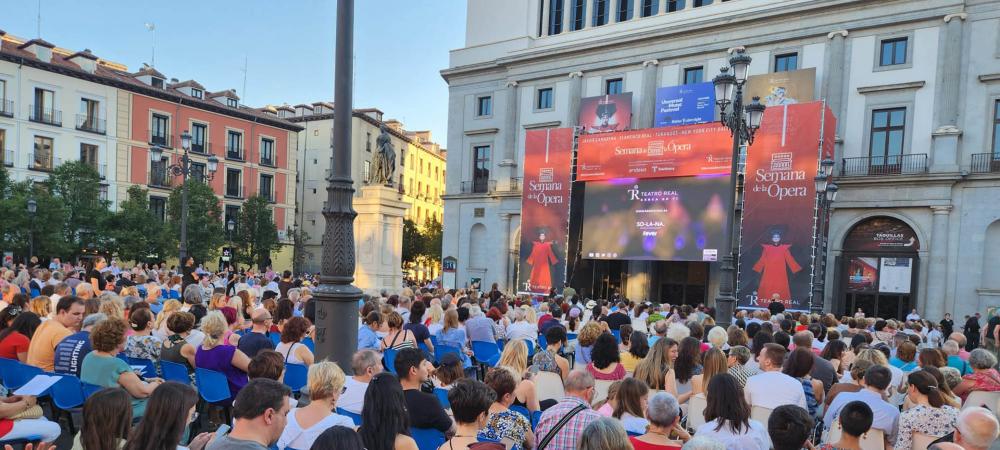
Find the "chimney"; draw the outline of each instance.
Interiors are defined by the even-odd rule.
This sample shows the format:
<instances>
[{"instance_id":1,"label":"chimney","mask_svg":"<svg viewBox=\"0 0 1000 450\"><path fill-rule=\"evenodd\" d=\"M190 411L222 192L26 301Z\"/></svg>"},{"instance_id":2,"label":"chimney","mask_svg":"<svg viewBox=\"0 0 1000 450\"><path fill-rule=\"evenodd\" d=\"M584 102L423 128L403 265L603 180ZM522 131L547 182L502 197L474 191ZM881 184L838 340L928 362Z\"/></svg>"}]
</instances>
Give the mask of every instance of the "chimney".
<instances>
[{"instance_id":1,"label":"chimney","mask_svg":"<svg viewBox=\"0 0 1000 450\"><path fill-rule=\"evenodd\" d=\"M66 60L79 66L83 70L91 74L93 74L96 70L98 57L94 56L89 49L85 49L82 51L78 52L66 57Z\"/></svg>"},{"instance_id":2,"label":"chimney","mask_svg":"<svg viewBox=\"0 0 1000 450\"><path fill-rule=\"evenodd\" d=\"M19 46L18 48L33 53L37 59L50 64L52 57L52 51L55 46L41 39L32 39Z\"/></svg>"}]
</instances>

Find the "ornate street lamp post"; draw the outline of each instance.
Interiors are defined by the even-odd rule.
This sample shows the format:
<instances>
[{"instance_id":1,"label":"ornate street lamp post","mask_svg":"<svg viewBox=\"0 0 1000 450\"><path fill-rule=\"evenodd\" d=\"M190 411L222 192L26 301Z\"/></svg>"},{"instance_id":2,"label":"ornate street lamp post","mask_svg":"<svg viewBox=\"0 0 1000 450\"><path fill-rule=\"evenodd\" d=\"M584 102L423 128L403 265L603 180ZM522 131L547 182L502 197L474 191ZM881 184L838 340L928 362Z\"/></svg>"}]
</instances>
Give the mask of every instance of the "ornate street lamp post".
<instances>
[{"instance_id":1,"label":"ornate street lamp post","mask_svg":"<svg viewBox=\"0 0 1000 450\"><path fill-rule=\"evenodd\" d=\"M814 313L822 313L825 297L825 266L827 245L826 228L831 205L835 201L839 187L829 181L836 161L825 159L821 162L819 171L814 179L818 204L818 214L815 241L814 275L810 311Z\"/></svg>"},{"instance_id":2,"label":"ornate street lamp post","mask_svg":"<svg viewBox=\"0 0 1000 450\"><path fill-rule=\"evenodd\" d=\"M182 198L180 232L179 255L181 265L187 254L187 219L189 206L188 201L187 178L192 175L189 152L191 147L192 136L185 130L181 135L182 148L183 152L180 163L167 166L165 170L172 176L182 176L181 190ZM207 182L213 179L218 166L218 158L214 155L209 155L207 162L208 174L202 173L203 181ZM163 148L159 146L153 146L150 150L150 158L153 163L162 162Z\"/></svg>"},{"instance_id":3,"label":"ornate street lamp post","mask_svg":"<svg viewBox=\"0 0 1000 450\"><path fill-rule=\"evenodd\" d=\"M736 264L739 248L736 242L738 234L736 220L738 164L742 146L752 144L755 133L760 126L765 108L755 96L750 104L744 106L743 97L743 88L746 81L751 57L745 54L744 50L738 49L730 59L730 67L723 67L713 81L715 88L716 100L720 113L720 123L730 129L733 139L731 166L731 177L729 191L731 209L727 217L729 235L726 240L721 259L721 274L719 294L716 300L716 320L723 327L728 326L734 313L736 301Z\"/></svg>"},{"instance_id":4,"label":"ornate street lamp post","mask_svg":"<svg viewBox=\"0 0 1000 450\"><path fill-rule=\"evenodd\" d=\"M30 268L31 262L31 258L34 254L33 236L34 232L34 220L37 209L37 203L33 198L29 198L26 205L29 218L29 253L26 262L26 267Z\"/></svg>"}]
</instances>

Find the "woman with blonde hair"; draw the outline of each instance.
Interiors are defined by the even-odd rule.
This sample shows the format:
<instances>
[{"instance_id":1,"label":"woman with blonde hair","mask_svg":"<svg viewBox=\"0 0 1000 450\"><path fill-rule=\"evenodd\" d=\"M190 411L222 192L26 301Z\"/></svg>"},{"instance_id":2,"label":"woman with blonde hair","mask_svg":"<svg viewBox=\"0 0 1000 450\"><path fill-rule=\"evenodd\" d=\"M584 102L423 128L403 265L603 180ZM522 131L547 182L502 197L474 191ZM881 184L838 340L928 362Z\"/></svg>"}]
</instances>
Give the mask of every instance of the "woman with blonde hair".
<instances>
[{"instance_id":1,"label":"woman with blonde hair","mask_svg":"<svg viewBox=\"0 0 1000 450\"><path fill-rule=\"evenodd\" d=\"M225 338L229 327L225 317L220 311L209 311L201 321L201 330L205 335L203 342L196 350L195 358L196 368L201 368L213 370L223 373L227 379L231 393L234 397L248 382L246 373L251 359L235 346L226 345Z\"/></svg>"},{"instance_id":2,"label":"woman with blonde hair","mask_svg":"<svg viewBox=\"0 0 1000 450\"><path fill-rule=\"evenodd\" d=\"M528 371L528 353L527 346L524 340L520 339L516 339L506 345L496 366L510 371L517 383L514 393L513 405L526 407L530 411L540 411L540 406L536 394L534 382L530 379L531 375Z\"/></svg>"},{"instance_id":3,"label":"woman with blonde hair","mask_svg":"<svg viewBox=\"0 0 1000 450\"><path fill-rule=\"evenodd\" d=\"M311 448L317 437L327 429L334 426L342 426L354 428L354 424L351 418L334 413L346 381L346 376L337 364L329 361L323 361L310 366L308 372L307 383L310 401L308 405L290 412L286 417L286 425L277 443L277 448L289 448L304 449Z\"/></svg>"},{"instance_id":4,"label":"woman with blonde hair","mask_svg":"<svg viewBox=\"0 0 1000 450\"><path fill-rule=\"evenodd\" d=\"M575 362L580 365L585 366L591 362L591 353L592 347L598 338L603 332L601 325L595 321L589 321L581 328L577 338L578 346L575 353Z\"/></svg>"},{"instance_id":5,"label":"woman with blonde hair","mask_svg":"<svg viewBox=\"0 0 1000 450\"><path fill-rule=\"evenodd\" d=\"M29 303L29 311L35 313L43 322L50 316L52 303L50 297L44 295L40 295L32 299Z\"/></svg>"},{"instance_id":6,"label":"woman with blonde hair","mask_svg":"<svg viewBox=\"0 0 1000 450\"><path fill-rule=\"evenodd\" d=\"M583 434L586 438L579 441L578 450L632 450L633 447L628 438L626 431L620 421L612 418L604 417L595 420L585 427Z\"/></svg>"},{"instance_id":7,"label":"woman with blonde hair","mask_svg":"<svg viewBox=\"0 0 1000 450\"><path fill-rule=\"evenodd\" d=\"M672 368L679 352L677 343L669 338L660 338L651 348L646 356L636 367L633 377L645 382L652 390L664 390L677 397L677 392L675 374Z\"/></svg>"},{"instance_id":8,"label":"woman with blonde hair","mask_svg":"<svg viewBox=\"0 0 1000 450\"><path fill-rule=\"evenodd\" d=\"M182 303L175 299L170 299L165 302L163 308L159 314L157 314L155 321L153 334L161 340L165 340L171 333L167 326L167 322L170 316L181 310Z\"/></svg>"},{"instance_id":9,"label":"woman with blonde hair","mask_svg":"<svg viewBox=\"0 0 1000 450\"><path fill-rule=\"evenodd\" d=\"M527 305L522 305L521 308L525 314L525 318L528 323L537 325L537 314L534 308Z\"/></svg>"},{"instance_id":10,"label":"woman with blonde hair","mask_svg":"<svg viewBox=\"0 0 1000 450\"><path fill-rule=\"evenodd\" d=\"M214 293L211 297L208 308L209 311L217 310L223 307L227 306L227 302L225 294L221 293Z\"/></svg>"},{"instance_id":11,"label":"woman with blonde hair","mask_svg":"<svg viewBox=\"0 0 1000 450\"><path fill-rule=\"evenodd\" d=\"M140 295L137 286L126 286L121 289L118 296L125 297L132 296L136 297L140 297Z\"/></svg>"},{"instance_id":12,"label":"woman with blonde hair","mask_svg":"<svg viewBox=\"0 0 1000 450\"><path fill-rule=\"evenodd\" d=\"M427 314L429 322L427 326L429 333L436 336L441 330L443 326L444 311L440 304L433 304L428 308L428 312Z\"/></svg>"}]
</instances>

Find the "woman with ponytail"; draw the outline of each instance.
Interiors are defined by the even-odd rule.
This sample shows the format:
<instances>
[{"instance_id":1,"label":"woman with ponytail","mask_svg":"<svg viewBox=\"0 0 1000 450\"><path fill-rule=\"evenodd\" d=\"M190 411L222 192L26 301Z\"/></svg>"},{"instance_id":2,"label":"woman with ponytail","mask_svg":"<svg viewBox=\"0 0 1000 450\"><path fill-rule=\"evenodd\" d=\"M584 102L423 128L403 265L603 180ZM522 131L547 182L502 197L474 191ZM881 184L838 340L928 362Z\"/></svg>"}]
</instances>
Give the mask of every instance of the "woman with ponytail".
<instances>
[{"instance_id":1,"label":"woman with ponytail","mask_svg":"<svg viewBox=\"0 0 1000 450\"><path fill-rule=\"evenodd\" d=\"M927 371L921 370L910 373L907 379L908 383L907 398L913 406L900 414L898 434L894 450L911 450L913 434L920 433L935 436L942 436L951 432L954 428L959 411L945 403L944 393L939 386L935 377Z\"/></svg>"}]
</instances>

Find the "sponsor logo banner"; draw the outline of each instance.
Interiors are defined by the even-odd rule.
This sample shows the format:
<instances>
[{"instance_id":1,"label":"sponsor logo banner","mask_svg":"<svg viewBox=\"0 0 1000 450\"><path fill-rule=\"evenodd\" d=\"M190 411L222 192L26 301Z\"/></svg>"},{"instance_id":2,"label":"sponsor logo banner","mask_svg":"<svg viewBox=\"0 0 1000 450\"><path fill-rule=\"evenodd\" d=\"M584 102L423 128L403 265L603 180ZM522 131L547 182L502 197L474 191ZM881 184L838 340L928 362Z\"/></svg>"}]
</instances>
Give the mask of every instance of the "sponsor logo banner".
<instances>
[{"instance_id":1,"label":"sponsor logo banner","mask_svg":"<svg viewBox=\"0 0 1000 450\"><path fill-rule=\"evenodd\" d=\"M654 126L660 127L706 123L714 121L715 107L715 99L714 86L712 82L704 82L695 84L663 87L656 90L656 104Z\"/></svg>"},{"instance_id":2,"label":"sponsor logo banner","mask_svg":"<svg viewBox=\"0 0 1000 450\"><path fill-rule=\"evenodd\" d=\"M729 130L719 123L704 124L636 130L579 137L577 156L577 181L590 181L620 178L653 178L710 175L728 175L731 168L732 140Z\"/></svg>"}]
</instances>

